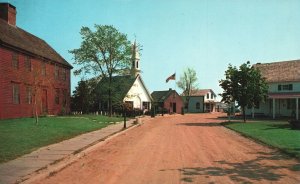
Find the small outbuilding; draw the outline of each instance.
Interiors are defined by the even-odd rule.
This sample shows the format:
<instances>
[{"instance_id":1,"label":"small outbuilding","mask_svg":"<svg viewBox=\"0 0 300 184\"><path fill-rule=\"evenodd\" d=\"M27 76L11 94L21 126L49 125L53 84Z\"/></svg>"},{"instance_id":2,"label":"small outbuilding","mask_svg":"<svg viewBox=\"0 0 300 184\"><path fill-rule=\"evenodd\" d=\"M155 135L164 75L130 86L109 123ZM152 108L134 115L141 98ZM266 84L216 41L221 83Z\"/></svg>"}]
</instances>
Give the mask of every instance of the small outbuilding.
<instances>
[{"instance_id":1,"label":"small outbuilding","mask_svg":"<svg viewBox=\"0 0 300 184\"><path fill-rule=\"evenodd\" d=\"M156 91L152 92L151 96L152 96L155 108L159 111L162 111L163 109L169 113L181 113L184 105L182 97L174 90L173 90L170 88L169 90L161 91Z\"/></svg>"}]
</instances>

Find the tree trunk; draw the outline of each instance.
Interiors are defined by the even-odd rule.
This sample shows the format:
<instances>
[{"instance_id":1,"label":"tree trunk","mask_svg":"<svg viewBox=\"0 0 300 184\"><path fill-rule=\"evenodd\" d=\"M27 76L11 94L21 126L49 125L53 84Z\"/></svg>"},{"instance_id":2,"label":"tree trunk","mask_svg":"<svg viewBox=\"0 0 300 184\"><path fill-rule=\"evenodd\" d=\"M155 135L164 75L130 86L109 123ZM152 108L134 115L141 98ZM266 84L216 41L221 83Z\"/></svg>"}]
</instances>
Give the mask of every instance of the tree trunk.
<instances>
[{"instance_id":1,"label":"tree trunk","mask_svg":"<svg viewBox=\"0 0 300 184\"><path fill-rule=\"evenodd\" d=\"M242 107L243 115L243 120L245 124L246 122L246 116L245 111L245 107Z\"/></svg>"},{"instance_id":2,"label":"tree trunk","mask_svg":"<svg viewBox=\"0 0 300 184\"><path fill-rule=\"evenodd\" d=\"M186 99L187 101L187 112L189 112L189 105L190 101L189 103L190 97L188 95Z\"/></svg>"},{"instance_id":3,"label":"tree trunk","mask_svg":"<svg viewBox=\"0 0 300 184\"><path fill-rule=\"evenodd\" d=\"M111 86L112 76L109 76L109 89L108 93L109 97L109 117L113 116L112 115L112 98L111 94L112 96L111 91Z\"/></svg>"},{"instance_id":4,"label":"tree trunk","mask_svg":"<svg viewBox=\"0 0 300 184\"><path fill-rule=\"evenodd\" d=\"M34 111L35 121L35 122L37 126L39 121L38 115L37 104L37 99L35 98L37 98L35 95L34 100L34 109L35 113Z\"/></svg>"}]
</instances>

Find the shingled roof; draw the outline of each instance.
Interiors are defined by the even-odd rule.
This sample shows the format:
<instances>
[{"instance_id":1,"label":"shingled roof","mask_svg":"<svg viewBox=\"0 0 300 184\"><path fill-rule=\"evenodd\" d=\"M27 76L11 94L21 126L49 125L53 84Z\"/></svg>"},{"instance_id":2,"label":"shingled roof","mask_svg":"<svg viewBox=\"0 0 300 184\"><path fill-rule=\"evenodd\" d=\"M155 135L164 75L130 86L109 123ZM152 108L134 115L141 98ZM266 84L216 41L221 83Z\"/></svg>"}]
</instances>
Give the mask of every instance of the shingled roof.
<instances>
[{"instance_id":1,"label":"shingled roof","mask_svg":"<svg viewBox=\"0 0 300 184\"><path fill-rule=\"evenodd\" d=\"M293 60L289 61L285 61L269 63L260 64L260 63L254 65L254 67L258 68L261 72L262 76L265 77L265 78L268 83L283 82L300 82L300 60Z\"/></svg>"},{"instance_id":2,"label":"shingled roof","mask_svg":"<svg viewBox=\"0 0 300 184\"><path fill-rule=\"evenodd\" d=\"M191 96L204 96L209 92L213 93L216 97L216 95L213 91L212 89L211 89L196 89L191 91Z\"/></svg>"},{"instance_id":3,"label":"shingled roof","mask_svg":"<svg viewBox=\"0 0 300 184\"><path fill-rule=\"evenodd\" d=\"M51 60L52 61L59 63L70 68L72 68L72 66L61 56L49 45L43 40L35 36L16 26L9 25L8 23L1 19L0 20L0 45L3 46L11 48L16 49L22 52L28 52L34 55Z\"/></svg>"},{"instance_id":4,"label":"shingled roof","mask_svg":"<svg viewBox=\"0 0 300 184\"><path fill-rule=\"evenodd\" d=\"M119 101L123 100L134 83L136 79L137 78L130 76L132 75L128 75L124 76L116 76L112 77L111 86L111 92L114 99L114 100ZM99 89L101 89L102 90L104 94L108 94L108 90L109 78L103 78L98 84Z\"/></svg>"},{"instance_id":5,"label":"shingled roof","mask_svg":"<svg viewBox=\"0 0 300 184\"><path fill-rule=\"evenodd\" d=\"M172 95L174 91L176 94L176 91L174 90L166 90L164 91L154 91L151 93L152 99L153 97L154 102L164 102L164 100L168 98L171 93Z\"/></svg>"}]
</instances>

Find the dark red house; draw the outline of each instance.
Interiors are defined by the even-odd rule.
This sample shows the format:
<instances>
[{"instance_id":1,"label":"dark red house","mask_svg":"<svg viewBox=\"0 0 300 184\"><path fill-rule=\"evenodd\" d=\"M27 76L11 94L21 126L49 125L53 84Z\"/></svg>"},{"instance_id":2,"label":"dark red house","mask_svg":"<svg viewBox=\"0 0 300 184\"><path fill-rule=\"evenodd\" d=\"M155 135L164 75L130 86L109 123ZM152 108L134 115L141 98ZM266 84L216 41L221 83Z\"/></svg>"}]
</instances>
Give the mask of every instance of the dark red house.
<instances>
[{"instance_id":1,"label":"dark red house","mask_svg":"<svg viewBox=\"0 0 300 184\"><path fill-rule=\"evenodd\" d=\"M31 117L36 111L40 114L44 114L55 115L69 111L70 97L70 71L73 67L49 45L43 40L35 36L16 26L16 8L12 5L8 3L0 3L0 119L26 117Z\"/></svg>"},{"instance_id":2,"label":"dark red house","mask_svg":"<svg viewBox=\"0 0 300 184\"><path fill-rule=\"evenodd\" d=\"M170 89L165 91L153 91L151 95L153 99L155 107L160 111L164 108L169 113L181 113L184 103L182 97L174 90Z\"/></svg>"}]
</instances>

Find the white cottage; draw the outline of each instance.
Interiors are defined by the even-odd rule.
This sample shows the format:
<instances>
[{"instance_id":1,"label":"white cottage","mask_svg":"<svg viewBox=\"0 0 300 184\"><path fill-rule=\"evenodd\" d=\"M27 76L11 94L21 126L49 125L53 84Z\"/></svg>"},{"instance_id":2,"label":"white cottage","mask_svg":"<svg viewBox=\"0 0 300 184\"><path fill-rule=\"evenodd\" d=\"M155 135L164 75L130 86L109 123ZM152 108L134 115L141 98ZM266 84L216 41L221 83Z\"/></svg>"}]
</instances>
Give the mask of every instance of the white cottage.
<instances>
[{"instance_id":1,"label":"white cottage","mask_svg":"<svg viewBox=\"0 0 300 184\"><path fill-rule=\"evenodd\" d=\"M290 117L294 118L299 119L299 114L300 82L300 60L295 60L291 61L286 61L260 64L260 63L253 65L261 71L262 76L265 77L269 87L268 92L268 97L265 103L261 103L255 108L246 110L246 115L263 115L272 117L274 119L277 117Z\"/></svg>"}]
</instances>

